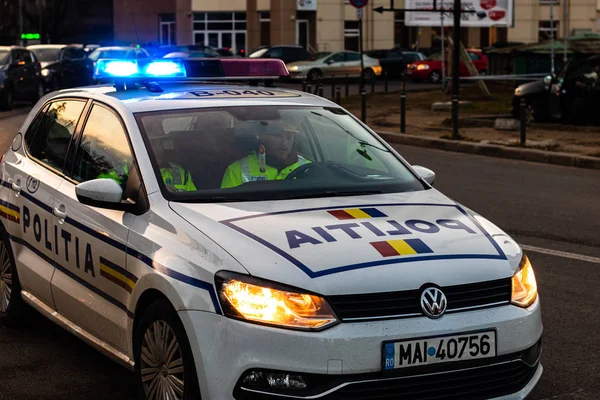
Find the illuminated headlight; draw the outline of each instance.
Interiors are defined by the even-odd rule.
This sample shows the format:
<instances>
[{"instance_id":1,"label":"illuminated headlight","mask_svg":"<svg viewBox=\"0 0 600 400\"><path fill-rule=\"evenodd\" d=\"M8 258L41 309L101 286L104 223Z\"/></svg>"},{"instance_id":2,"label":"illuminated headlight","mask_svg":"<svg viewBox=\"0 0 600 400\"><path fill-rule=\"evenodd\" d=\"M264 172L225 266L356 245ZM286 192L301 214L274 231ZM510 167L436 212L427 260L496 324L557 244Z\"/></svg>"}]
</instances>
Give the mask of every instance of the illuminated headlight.
<instances>
[{"instance_id":1,"label":"illuminated headlight","mask_svg":"<svg viewBox=\"0 0 600 400\"><path fill-rule=\"evenodd\" d=\"M327 302L322 297L277 284L242 275L227 273L219 273L216 277L216 282L222 307L228 317L244 320L250 322L272 325L284 328L307 330L321 330L338 322L333 311Z\"/></svg>"},{"instance_id":2,"label":"illuminated headlight","mask_svg":"<svg viewBox=\"0 0 600 400\"><path fill-rule=\"evenodd\" d=\"M421 64L417 66L417 70L427 70L431 67L429 65L425 64Z\"/></svg>"},{"instance_id":3,"label":"illuminated headlight","mask_svg":"<svg viewBox=\"0 0 600 400\"><path fill-rule=\"evenodd\" d=\"M292 66L287 69L291 72L296 72L300 70L300 67L298 66Z\"/></svg>"},{"instance_id":4,"label":"illuminated headlight","mask_svg":"<svg viewBox=\"0 0 600 400\"><path fill-rule=\"evenodd\" d=\"M520 88L516 88L514 92L515 97L516 96L520 96L521 94L521 90Z\"/></svg>"},{"instance_id":5,"label":"illuminated headlight","mask_svg":"<svg viewBox=\"0 0 600 400\"><path fill-rule=\"evenodd\" d=\"M42 69L41 71L41 75L44 77L46 77L50 75L50 70L48 69Z\"/></svg>"},{"instance_id":6,"label":"illuminated headlight","mask_svg":"<svg viewBox=\"0 0 600 400\"><path fill-rule=\"evenodd\" d=\"M533 269L527 256L524 254L520 263L518 272L512 277L512 291L511 302L520 307L527 308L535 301L538 295L537 285Z\"/></svg>"}]
</instances>

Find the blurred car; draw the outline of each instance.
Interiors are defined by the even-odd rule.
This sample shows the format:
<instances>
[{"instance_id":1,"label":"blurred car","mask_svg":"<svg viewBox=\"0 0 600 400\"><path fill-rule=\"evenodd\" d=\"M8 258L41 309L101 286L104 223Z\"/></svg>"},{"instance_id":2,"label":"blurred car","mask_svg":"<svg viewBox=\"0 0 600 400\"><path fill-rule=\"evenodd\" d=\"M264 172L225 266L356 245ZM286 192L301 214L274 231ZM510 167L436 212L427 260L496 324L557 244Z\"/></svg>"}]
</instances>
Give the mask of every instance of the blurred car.
<instances>
[{"instance_id":1,"label":"blurred car","mask_svg":"<svg viewBox=\"0 0 600 400\"><path fill-rule=\"evenodd\" d=\"M88 55L89 55L95 50L100 47L102 47L98 44L87 44L83 46L84 52Z\"/></svg>"},{"instance_id":2,"label":"blurred car","mask_svg":"<svg viewBox=\"0 0 600 400\"><path fill-rule=\"evenodd\" d=\"M312 61L316 58L301 46L288 46L263 46L256 49L249 54L247 58L268 58L281 59L285 64L303 61Z\"/></svg>"},{"instance_id":3,"label":"blurred car","mask_svg":"<svg viewBox=\"0 0 600 400\"><path fill-rule=\"evenodd\" d=\"M79 86L85 86L94 82L92 78L94 66L92 60L87 58L82 46L46 44L47 45L31 45L26 48L34 53L41 65L44 89L48 92L64 88L69 88Z\"/></svg>"},{"instance_id":4,"label":"blurred car","mask_svg":"<svg viewBox=\"0 0 600 400\"><path fill-rule=\"evenodd\" d=\"M178 58L182 59L193 58L218 58L211 52L207 52L195 51L193 52L177 52L169 53L162 57L163 58Z\"/></svg>"},{"instance_id":5,"label":"blurred car","mask_svg":"<svg viewBox=\"0 0 600 400\"><path fill-rule=\"evenodd\" d=\"M235 56L231 48L219 48L215 50L218 53L222 56L227 57L233 57Z\"/></svg>"},{"instance_id":6,"label":"blurred car","mask_svg":"<svg viewBox=\"0 0 600 400\"><path fill-rule=\"evenodd\" d=\"M171 55L167 58L186 58L184 57L175 57L170 54L174 53L183 53L188 54L189 58L191 53L203 53L209 55L213 57L222 57L212 46L202 45L169 45L167 46L161 46L155 49L151 54L152 58L162 58L168 55Z\"/></svg>"},{"instance_id":7,"label":"blurred car","mask_svg":"<svg viewBox=\"0 0 600 400\"><path fill-rule=\"evenodd\" d=\"M347 76L353 78L361 76L361 57L360 53L351 51L345 51L341 52L337 52L313 61L303 61L287 64L291 79L298 79L312 81L317 81L325 77L330 77L339 78ZM382 68L377 60L364 54L363 59L365 79L369 80L376 76L382 75Z\"/></svg>"},{"instance_id":8,"label":"blurred car","mask_svg":"<svg viewBox=\"0 0 600 400\"><path fill-rule=\"evenodd\" d=\"M92 61L95 66L98 59L125 59L148 58L151 56L145 49L137 47L129 46L112 46L110 47L100 47L96 49L90 54L88 58Z\"/></svg>"},{"instance_id":9,"label":"blurred car","mask_svg":"<svg viewBox=\"0 0 600 400\"><path fill-rule=\"evenodd\" d=\"M441 82L442 76L442 64L441 51L432 55L425 60L411 63L407 68L407 73L414 81L429 81L433 83L437 83ZM488 68L488 61L487 56L483 54L481 50L473 50L469 49L467 52L480 75L486 75ZM470 73L463 61L460 61L460 76L470 76ZM446 57L445 67L447 76L451 73L451 66L448 65L448 58Z\"/></svg>"},{"instance_id":10,"label":"blurred car","mask_svg":"<svg viewBox=\"0 0 600 400\"><path fill-rule=\"evenodd\" d=\"M390 49L388 50L371 50L364 53L369 56L379 60L384 74L387 73L388 77L400 77L405 72L408 65L415 62L427 59L423 53L412 51L403 51L399 49Z\"/></svg>"},{"instance_id":11,"label":"blurred car","mask_svg":"<svg viewBox=\"0 0 600 400\"><path fill-rule=\"evenodd\" d=\"M40 64L33 53L22 47L14 46L0 46L0 109L11 109L13 105L14 100L30 100L35 102L45 94L41 82L41 68Z\"/></svg>"}]
</instances>

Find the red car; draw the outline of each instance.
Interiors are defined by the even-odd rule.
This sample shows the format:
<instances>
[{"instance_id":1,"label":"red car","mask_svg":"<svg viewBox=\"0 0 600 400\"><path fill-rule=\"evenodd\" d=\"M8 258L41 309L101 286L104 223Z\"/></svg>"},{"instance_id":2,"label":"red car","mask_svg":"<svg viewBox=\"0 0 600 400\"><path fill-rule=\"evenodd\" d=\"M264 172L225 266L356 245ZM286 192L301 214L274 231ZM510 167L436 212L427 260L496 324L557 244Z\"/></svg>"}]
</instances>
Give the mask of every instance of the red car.
<instances>
[{"instance_id":1,"label":"red car","mask_svg":"<svg viewBox=\"0 0 600 400\"><path fill-rule=\"evenodd\" d=\"M433 83L440 83L442 76L442 67L441 52L439 52L434 54L427 59L422 61L417 61L407 66L407 75L416 81L423 81L427 80ZM479 50L467 50L468 53L480 75L484 75L487 74L488 66L488 61L486 56ZM464 62L461 61L460 66L460 76L471 76ZM446 56L445 68L448 77L451 72L451 68L448 64L448 60Z\"/></svg>"}]
</instances>

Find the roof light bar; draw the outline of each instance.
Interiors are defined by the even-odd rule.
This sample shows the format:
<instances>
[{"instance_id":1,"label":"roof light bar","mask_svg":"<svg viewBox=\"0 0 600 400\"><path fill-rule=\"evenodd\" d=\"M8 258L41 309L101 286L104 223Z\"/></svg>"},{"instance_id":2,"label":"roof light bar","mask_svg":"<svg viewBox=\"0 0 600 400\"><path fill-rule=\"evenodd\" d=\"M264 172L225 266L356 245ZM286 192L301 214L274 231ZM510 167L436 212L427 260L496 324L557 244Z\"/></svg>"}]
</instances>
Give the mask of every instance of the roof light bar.
<instances>
[{"instance_id":1,"label":"roof light bar","mask_svg":"<svg viewBox=\"0 0 600 400\"><path fill-rule=\"evenodd\" d=\"M186 69L182 61L178 60L143 60L145 59L129 60L99 59L93 76L97 79L130 79L161 78L186 78Z\"/></svg>"}]
</instances>

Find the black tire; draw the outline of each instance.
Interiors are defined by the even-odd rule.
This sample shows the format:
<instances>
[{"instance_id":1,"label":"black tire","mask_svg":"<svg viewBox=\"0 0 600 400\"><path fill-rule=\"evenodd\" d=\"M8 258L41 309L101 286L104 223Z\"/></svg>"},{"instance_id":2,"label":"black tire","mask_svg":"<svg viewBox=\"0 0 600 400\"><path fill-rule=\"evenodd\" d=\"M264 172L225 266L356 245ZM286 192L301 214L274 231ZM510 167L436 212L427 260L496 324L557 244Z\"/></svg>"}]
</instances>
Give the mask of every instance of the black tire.
<instances>
[{"instance_id":1,"label":"black tire","mask_svg":"<svg viewBox=\"0 0 600 400\"><path fill-rule=\"evenodd\" d=\"M312 69L314 70L310 70L307 75L307 81L310 82L318 82L322 80L323 78L323 74L320 70L316 69Z\"/></svg>"},{"instance_id":2,"label":"black tire","mask_svg":"<svg viewBox=\"0 0 600 400\"><path fill-rule=\"evenodd\" d=\"M0 320L10 326L18 325L21 319L24 309L25 304L21 296L21 289L17 272L13 253L8 236L4 229L0 227Z\"/></svg>"},{"instance_id":3,"label":"black tire","mask_svg":"<svg viewBox=\"0 0 600 400\"><path fill-rule=\"evenodd\" d=\"M6 85L0 98L0 109L5 110L11 110L14 104L14 94L11 86L10 85Z\"/></svg>"},{"instance_id":4,"label":"black tire","mask_svg":"<svg viewBox=\"0 0 600 400\"><path fill-rule=\"evenodd\" d=\"M167 300L161 299L151 304L143 314L135 330L133 344L139 398L145 400L159 381L168 382L165 386L169 385L176 390L177 398L183 400L196 400L201 398L199 384L191 348L184 327L175 310ZM179 347L172 347L170 360L164 360L165 356L151 351L147 343L157 331L162 333L158 335L167 342L167 346L171 348L173 337L176 341L175 345ZM142 370L146 371L143 377L148 378L145 384L142 379ZM141 355L143 346L145 355L143 360ZM144 336L147 332L151 334L148 337ZM158 368L155 372L150 368ZM153 354L156 358L152 358Z\"/></svg>"},{"instance_id":5,"label":"black tire","mask_svg":"<svg viewBox=\"0 0 600 400\"><path fill-rule=\"evenodd\" d=\"M434 70L430 72L429 77L429 81L432 83L440 83L442 78L441 72L438 70Z\"/></svg>"}]
</instances>

